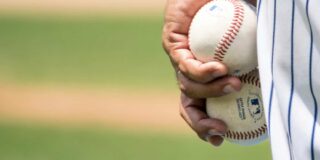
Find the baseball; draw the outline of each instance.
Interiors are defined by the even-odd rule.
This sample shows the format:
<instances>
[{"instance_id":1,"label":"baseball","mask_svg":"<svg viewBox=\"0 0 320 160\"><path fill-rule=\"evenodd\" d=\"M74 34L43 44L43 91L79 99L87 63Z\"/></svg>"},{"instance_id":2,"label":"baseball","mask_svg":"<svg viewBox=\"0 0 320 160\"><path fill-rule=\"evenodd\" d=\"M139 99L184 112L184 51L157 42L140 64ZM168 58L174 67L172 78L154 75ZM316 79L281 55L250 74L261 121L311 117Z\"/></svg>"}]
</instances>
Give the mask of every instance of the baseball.
<instances>
[{"instance_id":1,"label":"baseball","mask_svg":"<svg viewBox=\"0 0 320 160\"><path fill-rule=\"evenodd\" d=\"M193 19L189 29L189 46L196 59L197 59L203 62L215 61L219 61L228 66L230 75L240 76L251 71L257 67L256 40L256 14L253 8L248 3L241 0L213 0L202 7L196 14Z\"/></svg>"},{"instance_id":2,"label":"baseball","mask_svg":"<svg viewBox=\"0 0 320 160\"><path fill-rule=\"evenodd\" d=\"M226 123L228 127L228 130L224 136L224 138L230 142L235 143L242 145L251 145L259 143L267 138L267 127L264 112L262 100L258 70L255 70L251 72L240 77L243 86L240 92L233 93L225 96L212 98L208 98L206 104L206 109L209 116L215 118L220 119Z\"/></svg>"}]
</instances>

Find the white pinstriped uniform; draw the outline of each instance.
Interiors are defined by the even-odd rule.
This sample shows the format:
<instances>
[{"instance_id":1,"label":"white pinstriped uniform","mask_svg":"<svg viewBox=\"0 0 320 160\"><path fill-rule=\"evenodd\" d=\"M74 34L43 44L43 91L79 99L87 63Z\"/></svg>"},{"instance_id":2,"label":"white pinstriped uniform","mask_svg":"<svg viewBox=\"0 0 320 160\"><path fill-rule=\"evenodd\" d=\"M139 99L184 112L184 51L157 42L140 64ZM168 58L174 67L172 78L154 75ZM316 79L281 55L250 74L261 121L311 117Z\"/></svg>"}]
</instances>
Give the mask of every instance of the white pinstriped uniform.
<instances>
[{"instance_id":1,"label":"white pinstriped uniform","mask_svg":"<svg viewBox=\"0 0 320 160\"><path fill-rule=\"evenodd\" d=\"M260 74L264 103L271 142L272 152L274 160L319 160L320 158L320 91L320 0L260 0L257 5L258 25L258 54Z\"/></svg>"}]
</instances>

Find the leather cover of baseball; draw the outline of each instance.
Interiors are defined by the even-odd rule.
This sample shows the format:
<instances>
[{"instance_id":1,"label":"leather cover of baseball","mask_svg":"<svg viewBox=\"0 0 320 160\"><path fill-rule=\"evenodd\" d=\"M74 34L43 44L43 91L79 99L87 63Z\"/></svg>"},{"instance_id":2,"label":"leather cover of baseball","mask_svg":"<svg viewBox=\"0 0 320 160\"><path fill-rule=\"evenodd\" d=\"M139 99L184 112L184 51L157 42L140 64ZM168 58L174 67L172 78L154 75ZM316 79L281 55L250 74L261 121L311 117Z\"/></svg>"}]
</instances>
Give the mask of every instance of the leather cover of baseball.
<instances>
[{"instance_id":1,"label":"leather cover of baseball","mask_svg":"<svg viewBox=\"0 0 320 160\"><path fill-rule=\"evenodd\" d=\"M219 119L225 122L228 126L228 130L224 137L228 141L242 145L251 145L259 143L267 138L267 128L260 87L260 83L259 79L258 70L253 71L240 77L243 85L241 91L229 94L225 96L212 98L208 98L206 103L206 107L208 115L213 118Z\"/></svg>"},{"instance_id":2,"label":"leather cover of baseball","mask_svg":"<svg viewBox=\"0 0 320 160\"><path fill-rule=\"evenodd\" d=\"M203 62L216 61L220 61L227 65L229 69L229 74L239 76L251 71L257 67L256 38L256 16L255 9L246 2L241 0L213 0L206 4L198 11L193 19L189 29L189 46L196 59L197 59Z\"/></svg>"}]
</instances>

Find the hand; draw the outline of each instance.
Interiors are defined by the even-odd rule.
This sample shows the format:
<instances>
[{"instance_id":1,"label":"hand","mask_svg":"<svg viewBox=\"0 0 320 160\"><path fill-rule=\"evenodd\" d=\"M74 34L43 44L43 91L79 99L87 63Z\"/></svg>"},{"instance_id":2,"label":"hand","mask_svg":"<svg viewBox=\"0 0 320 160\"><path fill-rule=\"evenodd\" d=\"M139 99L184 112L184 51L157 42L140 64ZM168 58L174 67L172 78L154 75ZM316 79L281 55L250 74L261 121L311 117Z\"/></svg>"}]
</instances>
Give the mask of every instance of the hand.
<instances>
[{"instance_id":1,"label":"hand","mask_svg":"<svg viewBox=\"0 0 320 160\"><path fill-rule=\"evenodd\" d=\"M217 119L209 118L207 114L205 112L205 101L202 99L193 99L188 97L183 93L181 93L181 100L182 104L180 107L180 114L182 117L187 123L197 134L201 139L210 143L215 146L220 146L223 141L222 135L224 135L227 129L227 128L226 124L222 121Z\"/></svg>"},{"instance_id":2,"label":"hand","mask_svg":"<svg viewBox=\"0 0 320 160\"><path fill-rule=\"evenodd\" d=\"M215 61L203 63L195 59L189 48L188 41L188 32L191 21L197 11L205 4L211 0L168 0L165 15L165 21L163 29L163 46L170 58L177 75L178 80L181 91L191 98L203 98L215 96L220 96L231 92L240 90L241 87L239 79L234 77L225 77L221 79L221 77L226 75L228 71L227 67L222 63Z\"/></svg>"},{"instance_id":3,"label":"hand","mask_svg":"<svg viewBox=\"0 0 320 160\"><path fill-rule=\"evenodd\" d=\"M188 38L188 31L193 17L198 10L205 4L211 0L168 0L166 8L165 19L163 30L163 46L169 57L176 72L177 78L181 92L181 103L180 114L190 126L199 136L201 139L206 140L214 145L220 145L223 140L221 136L227 131L227 126L222 121L208 117L205 111L205 98L219 96L238 91L241 89L241 83L239 79L235 77L227 77L228 70L226 66L219 62L213 62L203 63L195 59L190 50L189 51Z\"/></svg>"}]
</instances>

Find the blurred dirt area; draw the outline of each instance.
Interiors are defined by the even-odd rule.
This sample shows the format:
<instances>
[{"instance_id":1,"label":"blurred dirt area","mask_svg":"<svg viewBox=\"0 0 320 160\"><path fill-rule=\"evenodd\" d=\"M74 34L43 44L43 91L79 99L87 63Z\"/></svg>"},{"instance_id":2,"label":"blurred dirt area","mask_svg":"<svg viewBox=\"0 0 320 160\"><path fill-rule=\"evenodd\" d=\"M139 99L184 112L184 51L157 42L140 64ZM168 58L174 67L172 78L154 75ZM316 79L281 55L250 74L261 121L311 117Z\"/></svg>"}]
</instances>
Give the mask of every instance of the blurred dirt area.
<instances>
[{"instance_id":1,"label":"blurred dirt area","mask_svg":"<svg viewBox=\"0 0 320 160\"><path fill-rule=\"evenodd\" d=\"M177 92L168 91L168 92L153 90L144 91L146 90L118 89L98 89L86 88L35 86L0 85L0 121L10 120L14 121L42 123L49 123L61 125L77 125L81 124L90 125L96 124L115 127L135 129L139 128L184 133L191 131L185 123L179 116L179 96ZM117 0L115 1L107 0L10 0L0 0L0 14L20 14L25 15L29 14L44 15L48 14L59 15L129 15L142 14L147 15L151 13L162 13L166 0L137 0L133 1L129 0Z\"/></svg>"},{"instance_id":2,"label":"blurred dirt area","mask_svg":"<svg viewBox=\"0 0 320 160\"><path fill-rule=\"evenodd\" d=\"M0 86L0 120L8 120L32 122L37 122L62 125L101 125L111 127L134 129L139 129L173 132L177 133L190 131L179 115L178 109L179 107L179 95L175 92L168 92L152 90L144 91L140 91L120 89L90 89L86 88L82 89L76 88L57 87L13 86L8 85L4 86Z\"/></svg>"},{"instance_id":3,"label":"blurred dirt area","mask_svg":"<svg viewBox=\"0 0 320 160\"><path fill-rule=\"evenodd\" d=\"M27 13L34 14L40 13L43 14L57 14L86 15L117 14L131 14L158 13L162 13L165 5L166 0L137 0L133 1L129 0L115 0L117 1L109 0L48 0L0 0L0 13L27 14Z\"/></svg>"}]
</instances>

